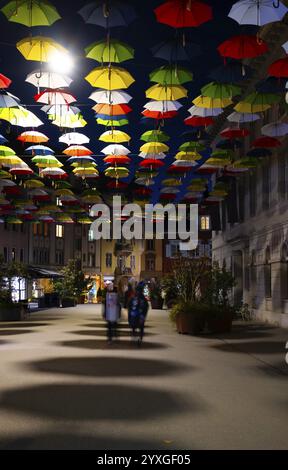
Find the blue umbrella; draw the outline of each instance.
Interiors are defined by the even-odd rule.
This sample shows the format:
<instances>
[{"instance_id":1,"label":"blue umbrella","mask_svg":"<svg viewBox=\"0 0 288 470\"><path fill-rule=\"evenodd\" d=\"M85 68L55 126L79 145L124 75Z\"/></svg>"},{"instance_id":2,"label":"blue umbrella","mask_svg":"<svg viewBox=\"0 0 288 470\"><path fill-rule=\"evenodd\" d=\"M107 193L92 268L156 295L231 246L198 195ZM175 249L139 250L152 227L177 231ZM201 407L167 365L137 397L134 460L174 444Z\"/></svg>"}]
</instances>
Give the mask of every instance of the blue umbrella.
<instances>
[{"instance_id":1,"label":"blue umbrella","mask_svg":"<svg viewBox=\"0 0 288 470\"><path fill-rule=\"evenodd\" d=\"M78 11L86 23L93 24L106 28L108 27L127 26L137 18L137 16L134 7L117 0L99 0L97 1L91 2L86 5Z\"/></svg>"},{"instance_id":2,"label":"blue umbrella","mask_svg":"<svg viewBox=\"0 0 288 470\"><path fill-rule=\"evenodd\" d=\"M0 134L0 143L1 145L7 143L8 141L4 136Z\"/></svg>"},{"instance_id":3,"label":"blue umbrella","mask_svg":"<svg viewBox=\"0 0 288 470\"><path fill-rule=\"evenodd\" d=\"M94 158L89 156L84 156L86 157L69 157L71 158L67 159L67 163L71 164L76 162L81 164L89 162L94 162L95 164L95 160Z\"/></svg>"},{"instance_id":4,"label":"blue umbrella","mask_svg":"<svg viewBox=\"0 0 288 470\"><path fill-rule=\"evenodd\" d=\"M25 151L25 153L35 155L50 155L55 153L52 149L46 146L40 145L35 145L28 147Z\"/></svg>"},{"instance_id":5,"label":"blue umbrella","mask_svg":"<svg viewBox=\"0 0 288 470\"><path fill-rule=\"evenodd\" d=\"M269 149L261 148L255 148L250 150L249 150L246 155L249 157L267 157L272 155L272 153Z\"/></svg>"},{"instance_id":6,"label":"blue umbrella","mask_svg":"<svg viewBox=\"0 0 288 470\"><path fill-rule=\"evenodd\" d=\"M111 116L106 114L95 114L95 116L97 119L110 120L119 121L121 120L128 119L128 116L126 114L124 115Z\"/></svg>"},{"instance_id":7,"label":"blue umbrella","mask_svg":"<svg viewBox=\"0 0 288 470\"><path fill-rule=\"evenodd\" d=\"M280 78L270 77L260 81L255 87L258 92L263 93L284 93L285 91L286 79Z\"/></svg>"},{"instance_id":8,"label":"blue umbrella","mask_svg":"<svg viewBox=\"0 0 288 470\"><path fill-rule=\"evenodd\" d=\"M160 58L170 62L183 61L189 61L193 58L199 56L201 53L201 47L188 41L184 47L182 42L176 39L171 40L165 41L158 44L151 49L151 51L154 57Z\"/></svg>"},{"instance_id":9,"label":"blue umbrella","mask_svg":"<svg viewBox=\"0 0 288 470\"><path fill-rule=\"evenodd\" d=\"M237 62L230 62L222 65L211 71L209 78L216 82L225 83L236 83L241 81L246 80L251 76L252 72L251 68L247 66L243 67L241 63Z\"/></svg>"},{"instance_id":10,"label":"blue umbrella","mask_svg":"<svg viewBox=\"0 0 288 470\"><path fill-rule=\"evenodd\" d=\"M230 140L226 139L228 140L223 140L219 141L216 145L216 148L228 150L230 149L232 150L241 148L243 144L238 140Z\"/></svg>"}]
</instances>

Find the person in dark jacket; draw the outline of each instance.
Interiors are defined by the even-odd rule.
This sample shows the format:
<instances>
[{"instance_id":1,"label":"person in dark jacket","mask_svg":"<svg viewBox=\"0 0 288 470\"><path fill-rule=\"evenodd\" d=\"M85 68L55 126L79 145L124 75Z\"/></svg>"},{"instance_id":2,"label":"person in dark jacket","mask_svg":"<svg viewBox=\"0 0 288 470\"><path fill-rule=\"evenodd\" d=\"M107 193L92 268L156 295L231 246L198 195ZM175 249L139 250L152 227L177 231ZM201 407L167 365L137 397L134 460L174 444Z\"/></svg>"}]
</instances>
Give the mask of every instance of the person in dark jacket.
<instances>
[{"instance_id":1,"label":"person in dark jacket","mask_svg":"<svg viewBox=\"0 0 288 470\"><path fill-rule=\"evenodd\" d=\"M136 288L135 295L129 300L128 307L128 321L130 326L132 330L132 339L136 339L138 335L138 345L140 345L143 339L144 334L145 322L147 316L148 310L148 303L144 295L144 283L139 283Z\"/></svg>"}]
</instances>

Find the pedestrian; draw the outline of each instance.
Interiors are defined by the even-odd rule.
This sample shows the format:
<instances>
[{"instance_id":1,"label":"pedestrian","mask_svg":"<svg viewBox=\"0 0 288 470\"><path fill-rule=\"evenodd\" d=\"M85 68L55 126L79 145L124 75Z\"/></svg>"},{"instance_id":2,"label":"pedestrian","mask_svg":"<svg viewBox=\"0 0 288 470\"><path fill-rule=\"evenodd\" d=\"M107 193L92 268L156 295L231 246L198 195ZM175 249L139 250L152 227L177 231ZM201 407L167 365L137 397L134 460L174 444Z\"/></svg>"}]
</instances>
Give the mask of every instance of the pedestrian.
<instances>
[{"instance_id":1,"label":"pedestrian","mask_svg":"<svg viewBox=\"0 0 288 470\"><path fill-rule=\"evenodd\" d=\"M130 282L128 285L128 287L124 295L124 308L128 308L129 303L131 298L134 297L135 293L133 286Z\"/></svg>"},{"instance_id":2,"label":"pedestrian","mask_svg":"<svg viewBox=\"0 0 288 470\"><path fill-rule=\"evenodd\" d=\"M148 310L148 302L144 294L144 283L140 282L136 288L135 294L130 300L128 306L128 321L130 326L132 330L132 340L136 340L138 335L138 339L137 343L139 347L142 342L144 334L145 322L147 316Z\"/></svg>"},{"instance_id":3,"label":"pedestrian","mask_svg":"<svg viewBox=\"0 0 288 470\"><path fill-rule=\"evenodd\" d=\"M103 316L107 323L107 339L110 344L113 339L117 337L117 325L119 320L121 316L121 305L119 300L119 296L117 291L117 287L113 287L113 284L108 286L107 291L104 302L104 312Z\"/></svg>"}]
</instances>

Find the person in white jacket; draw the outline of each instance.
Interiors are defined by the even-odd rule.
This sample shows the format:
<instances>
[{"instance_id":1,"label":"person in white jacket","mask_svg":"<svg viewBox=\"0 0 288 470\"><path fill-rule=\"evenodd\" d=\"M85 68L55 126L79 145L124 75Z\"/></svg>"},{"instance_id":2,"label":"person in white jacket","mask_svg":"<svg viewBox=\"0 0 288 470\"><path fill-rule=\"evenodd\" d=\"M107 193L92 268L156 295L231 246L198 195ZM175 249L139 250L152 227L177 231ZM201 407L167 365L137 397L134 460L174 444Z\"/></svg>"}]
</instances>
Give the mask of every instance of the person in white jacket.
<instances>
[{"instance_id":1,"label":"person in white jacket","mask_svg":"<svg viewBox=\"0 0 288 470\"><path fill-rule=\"evenodd\" d=\"M121 316L121 305L119 300L119 296L117 291L117 287L113 287L113 283L108 287L104 303L104 312L103 316L107 323L107 339L110 344L114 338L112 337L117 337L117 325L119 320Z\"/></svg>"}]
</instances>

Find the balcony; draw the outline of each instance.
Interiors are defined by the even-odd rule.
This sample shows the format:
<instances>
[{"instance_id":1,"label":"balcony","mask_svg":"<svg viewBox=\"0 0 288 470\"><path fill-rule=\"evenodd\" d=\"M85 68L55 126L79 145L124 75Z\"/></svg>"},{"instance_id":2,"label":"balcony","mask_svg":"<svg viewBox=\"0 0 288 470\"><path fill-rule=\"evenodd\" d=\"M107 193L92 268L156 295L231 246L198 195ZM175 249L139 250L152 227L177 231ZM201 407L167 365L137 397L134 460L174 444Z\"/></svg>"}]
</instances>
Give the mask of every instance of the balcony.
<instances>
[{"instance_id":1,"label":"balcony","mask_svg":"<svg viewBox=\"0 0 288 470\"><path fill-rule=\"evenodd\" d=\"M133 247L131 243L123 242L119 242L115 244L114 252L115 256L126 256L128 257L133 251Z\"/></svg>"}]
</instances>

